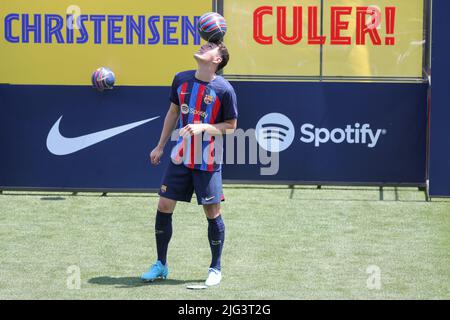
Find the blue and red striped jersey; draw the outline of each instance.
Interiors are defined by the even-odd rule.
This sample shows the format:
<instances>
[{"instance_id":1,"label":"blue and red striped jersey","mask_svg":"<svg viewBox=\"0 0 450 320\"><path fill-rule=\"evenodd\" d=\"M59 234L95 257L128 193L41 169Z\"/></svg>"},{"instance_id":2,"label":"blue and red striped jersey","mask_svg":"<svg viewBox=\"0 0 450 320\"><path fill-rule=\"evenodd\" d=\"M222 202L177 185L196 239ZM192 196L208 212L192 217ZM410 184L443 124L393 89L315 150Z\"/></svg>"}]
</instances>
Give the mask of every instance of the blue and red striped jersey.
<instances>
[{"instance_id":1,"label":"blue and red striped jersey","mask_svg":"<svg viewBox=\"0 0 450 320\"><path fill-rule=\"evenodd\" d=\"M238 115L236 95L233 88L230 83L221 76L216 76L216 78L210 82L205 82L200 80L195 77L196 70L194 70L177 73L173 81L170 97L170 101L180 107L180 114L178 128L179 130L188 124L203 123L213 124L223 122L226 120L236 119ZM175 163L179 163L183 162L187 168L206 171L219 171L221 168L223 144L222 137L212 136L207 133L201 135L195 136L185 139L179 137L176 145L172 151L171 157Z\"/></svg>"}]
</instances>

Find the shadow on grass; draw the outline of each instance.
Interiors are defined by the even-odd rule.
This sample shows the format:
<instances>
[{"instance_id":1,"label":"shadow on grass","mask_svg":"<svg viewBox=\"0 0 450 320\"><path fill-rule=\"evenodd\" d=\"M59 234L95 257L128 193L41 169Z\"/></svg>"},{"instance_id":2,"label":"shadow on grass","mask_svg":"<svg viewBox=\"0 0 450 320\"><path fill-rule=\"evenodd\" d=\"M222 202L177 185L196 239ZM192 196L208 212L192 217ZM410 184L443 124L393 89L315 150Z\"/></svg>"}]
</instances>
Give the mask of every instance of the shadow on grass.
<instances>
[{"instance_id":1,"label":"shadow on grass","mask_svg":"<svg viewBox=\"0 0 450 320\"><path fill-rule=\"evenodd\" d=\"M103 276L89 279L88 283L92 284L101 285L105 285L114 286L117 288L133 288L145 286L157 286L162 285L164 286L188 284L189 283L203 284L204 280L205 279L189 280L165 279L166 280L158 279L153 282L146 282L142 281L140 277L117 277Z\"/></svg>"},{"instance_id":2,"label":"shadow on grass","mask_svg":"<svg viewBox=\"0 0 450 320\"><path fill-rule=\"evenodd\" d=\"M60 196L44 196L46 197L41 197L40 200L48 201L52 201L65 200L65 198Z\"/></svg>"}]
</instances>

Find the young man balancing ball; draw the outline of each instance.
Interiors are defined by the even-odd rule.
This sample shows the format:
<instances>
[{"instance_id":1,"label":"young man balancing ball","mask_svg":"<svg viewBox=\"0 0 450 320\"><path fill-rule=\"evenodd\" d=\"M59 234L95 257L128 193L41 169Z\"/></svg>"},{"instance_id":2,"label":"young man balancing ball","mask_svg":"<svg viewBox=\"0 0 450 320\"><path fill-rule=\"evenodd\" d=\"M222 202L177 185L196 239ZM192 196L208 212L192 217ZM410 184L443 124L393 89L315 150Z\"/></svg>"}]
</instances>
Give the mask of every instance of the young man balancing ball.
<instances>
[{"instance_id":1,"label":"young man balancing ball","mask_svg":"<svg viewBox=\"0 0 450 320\"><path fill-rule=\"evenodd\" d=\"M237 127L237 105L236 96L233 88L227 80L216 74L227 65L229 58L228 50L222 42L208 42L195 53L194 57L198 65L198 69L179 73L174 77L170 98L171 104L165 119L159 143L149 156L153 165L158 165L163 154L163 150L177 123L180 130L177 144L171 155L171 160L165 173L159 193L160 197L156 216L155 229L158 260L140 277L145 281L152 281L158 278L164 278L168 277L167 251L172 232L172 217L177 201L190 202L195 190L198 204L202 205L208 221L208 237L212 255L212 259L205 284L209 286L218 285L221 280L221 257L225 236L225 228L220 209L220 202L224 200L222 189L221 160L222 146L221 134L232 133Z\"/></svg>"}]
</instances>

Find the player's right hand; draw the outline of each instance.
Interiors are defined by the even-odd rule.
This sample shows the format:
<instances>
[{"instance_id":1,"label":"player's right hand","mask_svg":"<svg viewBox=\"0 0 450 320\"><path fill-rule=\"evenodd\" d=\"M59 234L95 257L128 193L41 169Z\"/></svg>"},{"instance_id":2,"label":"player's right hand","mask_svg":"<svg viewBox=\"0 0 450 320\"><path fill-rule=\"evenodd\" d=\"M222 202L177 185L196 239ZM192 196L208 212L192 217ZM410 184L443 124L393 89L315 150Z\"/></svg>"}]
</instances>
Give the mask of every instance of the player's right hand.
<instances>
[{"instance_id":1,"label":"player's right hand","mask_svg":"<svg viewBox=\"0 0 450 320\"><path fill-rule=\"evenodd\" d=\"M152 150L150 154L150 158L152 165L157 165L161 163L161 161L160 160L163 154L163 148L162 148L158 146Z\"/></svg>"}]
</instances>

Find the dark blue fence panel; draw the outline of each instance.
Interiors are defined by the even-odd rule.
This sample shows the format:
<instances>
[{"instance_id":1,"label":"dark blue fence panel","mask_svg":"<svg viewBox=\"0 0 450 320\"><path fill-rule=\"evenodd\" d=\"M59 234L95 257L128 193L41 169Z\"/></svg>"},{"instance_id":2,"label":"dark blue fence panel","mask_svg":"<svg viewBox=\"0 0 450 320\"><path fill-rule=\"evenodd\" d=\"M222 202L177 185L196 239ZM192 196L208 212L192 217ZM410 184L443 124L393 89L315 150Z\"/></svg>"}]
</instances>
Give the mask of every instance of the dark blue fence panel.
<instances>
[{"instance_id":1,"label":"dark blue fence panel","mask_svg":"<svg viewBox=\"0 0 450 320\"><path fill-rule=\"evenodd\" d=\"M432 56L432 106L430 124L430 147L429 170L429 192L430 196L450 196L450 136L449 132L450 112L449 84L450 64L449 56L450 54L450 40L448 16L450 9L450 1L439 0L441 1L433 1Z\"/></svg>"},{"instance_id":2,"label":"dark blue fence panel","mask_svg":"<svg viewBox=\"0 0 450 320\"><path fill-rule=\"evenodd\" d=\"M150 167L148 153L157 144L168 104L168 87L119 87L101 94L89 87L77 86L24 86L0 85L0 187L5 188L24 188L130 190L158 188L165 166L169 160L170 146L167 147L162 167ZM234 82L234 86L238 95L240 116L239 127L245 129L254 128L263 116L275 112L285 115L292 123L295 132L292 144L280 154L280 168L275 176L260 176L261 164L225 165L223 178L231 180L298 182L362 183L375 184L424 184L425 177L426 86L418 84L378 84ZM74 138L154 118L159 117L85 148L62 155L52 154L47 147L47 138L51 129L60 118L59 132L65 137ZM321 130L318 138L326 138L325 130L334 133L336 144L331 140L318 145L310 141L316 129ZM357 124L366 130L366 144L360 131L358 142L354 131L348 138L341 135L349 125L351 130L357 129ZM369 148L368 125L378 137L376 144Z\"/></svg>"}]
</instances>

